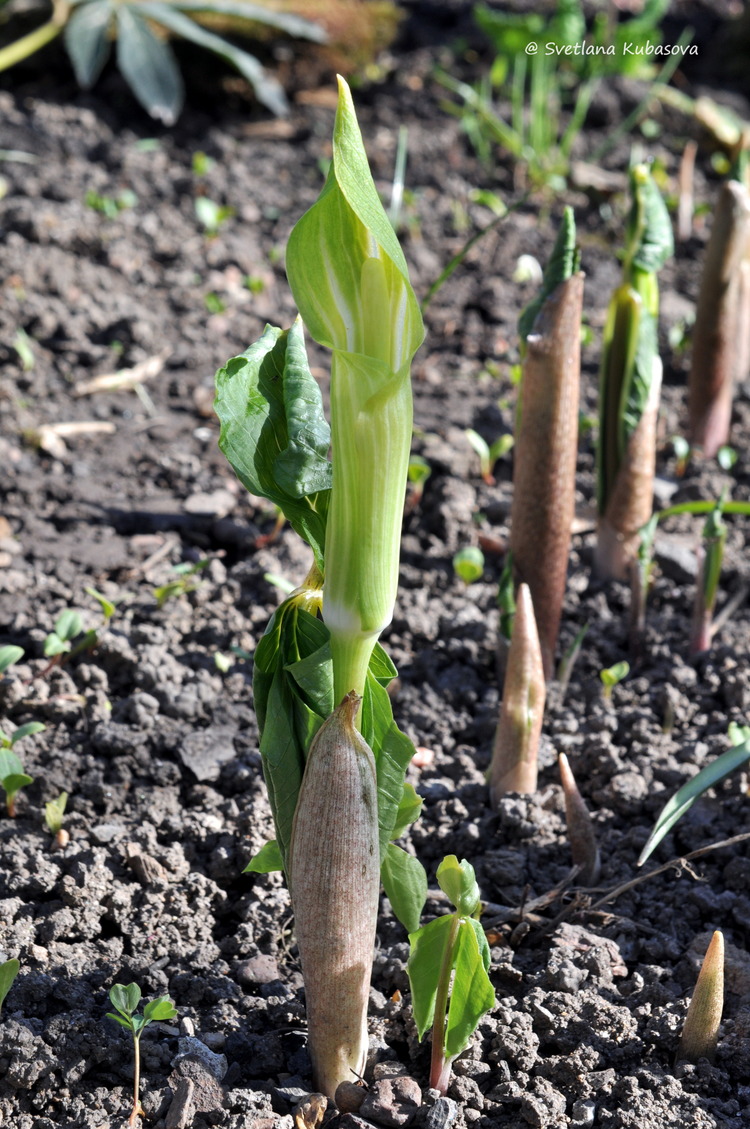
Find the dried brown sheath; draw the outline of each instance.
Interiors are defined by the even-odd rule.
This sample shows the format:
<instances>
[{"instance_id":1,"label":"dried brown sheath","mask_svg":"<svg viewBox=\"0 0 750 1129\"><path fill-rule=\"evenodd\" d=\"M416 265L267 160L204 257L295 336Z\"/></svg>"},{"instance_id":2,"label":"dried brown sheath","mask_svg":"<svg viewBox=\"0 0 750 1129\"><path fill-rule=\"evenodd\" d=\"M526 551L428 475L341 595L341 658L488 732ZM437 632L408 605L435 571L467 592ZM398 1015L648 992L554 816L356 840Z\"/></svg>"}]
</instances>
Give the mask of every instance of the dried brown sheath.
<instances>
[{"instance_id":1,"label":"dried brown sheath","mask_svg":"<svg viewBox=\"0 0 750 1129\"><path fill-rule=\"evenodd\" d=\"M677 1061L697 1062L701 1058L714 1059L724 999L724 943L723 934L717 930L713 934L702 965L684 1024Z\"/></svg>"},{"instance_id":2,"label":"dried brown sheath","mask_svg":"<svg viewBox=\"0 0 750 1129\"><path fill-rule=\"evenodd\" d=\"M699 446L707 457L713 457L720 446L728 442L734 385L746 377L750 342L750 311L748 307L747 261L750 254L750 194L742 182L731 180L722 185L714 215L714 221L706 251L693 333L693 347L688 402L690 437L693 444Z\"/></svg>"},{"instance_id":3,"label":"dried brown sheath","mask_svg":"<svg viewBox=\"0 0 750 1129\"><path fill-rule=\"evenodd\" d=\"M536 791L538 749L545 707L546 687L540 644L529 587L522 583L517 594L516 610L506 668L500 717L496 732L489 778L491 806L497 807L500 799L509 792L530 793Z\"/></svg>"},{"instance_id":4,"label":"dried brown sheath","mask_svg":"<svg viewBox=\"0 0 750 1129\"><path fill-rule=\"evenodd\" d=\"M559 756L559 767L565 802L567 832L571 848L573 862L579 869L580 882L586 886L594 885L598 880L600 869L600 853L591 816L581 795L566 756L562 752Z\"/></svg>"},{"instance_id":5,"label":"dried brown sheath","mask_svg":"<svg viewBox=\"0 0 750 1129\"><path fill-rule=\"evenodd\" d=\"M367 1050L367 1010L377 919L380 871L375 764L371 750L353 724L361 699L352 692L325 722L310 746L293 824L288 872L297 938L305 985L309 1048L315 1086L332 1100L341 1081L353 1081L364 1072Z\"/></svg>"},{"instance_id":6,"label":"dried brown sheath","mask_svg":"<svg viewBox=\"0 0 750 1129\"><path fill-rule=\"evenodd\" d=\"M579 271L557 286L543 304L528 338L521 387L520 424L515 446L513 499L510 543L516 579L530 586L546 679L551 677L566 580L574 509L580 381L580 331L584 274Z\"/></svg>"}]
</instances>

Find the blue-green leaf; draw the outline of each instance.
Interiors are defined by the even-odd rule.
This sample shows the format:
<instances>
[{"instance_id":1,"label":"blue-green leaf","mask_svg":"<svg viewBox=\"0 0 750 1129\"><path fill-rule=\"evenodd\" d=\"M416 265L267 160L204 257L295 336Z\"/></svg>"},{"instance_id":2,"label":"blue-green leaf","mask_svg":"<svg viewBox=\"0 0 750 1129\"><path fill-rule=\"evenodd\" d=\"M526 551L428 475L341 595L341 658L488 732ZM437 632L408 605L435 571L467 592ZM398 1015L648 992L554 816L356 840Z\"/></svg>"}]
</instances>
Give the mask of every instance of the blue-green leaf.
<instances>
[{"instance_id":1,"label":"blue-green leaf","mask_svg":"<svg viewBox=\"0 0 750 1129\"><path fill-rule=\"evenodd\" d=\"M135 96L150 116L169 126L176 121L184 102L184 89L182 79L173 53L169 45L156 37L149 27L147 22L135 9L133 5L118 4L116 9L118 25L117 54L118 66Z\"/></svg>"},{"instance_id":2,"label":"blue-green leaf","mask_svg":"<svg viewBox=\"0 0 750 1129\"><path fill-rule=\"evenodd\" d=\"M110 54L109 28L115 17L114 5L108 0L91 0L75 9L65 27L64 40L79 86L84 89L90 89L98 79Z\"/></svg>"},{"instance_id":3,"label":"blue-green leaf","mask_svg":"<svg viewBox=\"0 0 750 1129\"><path fill-rule=\"evenodd\" d=\"M184 11L200 13L236 16L244 20L262 23L282 31L291 36L321 43L327 42L328 37L324 28L291 12L275 11L263 5L237 0L176 0L176 7Z\"/></svg>"}]
</instances>

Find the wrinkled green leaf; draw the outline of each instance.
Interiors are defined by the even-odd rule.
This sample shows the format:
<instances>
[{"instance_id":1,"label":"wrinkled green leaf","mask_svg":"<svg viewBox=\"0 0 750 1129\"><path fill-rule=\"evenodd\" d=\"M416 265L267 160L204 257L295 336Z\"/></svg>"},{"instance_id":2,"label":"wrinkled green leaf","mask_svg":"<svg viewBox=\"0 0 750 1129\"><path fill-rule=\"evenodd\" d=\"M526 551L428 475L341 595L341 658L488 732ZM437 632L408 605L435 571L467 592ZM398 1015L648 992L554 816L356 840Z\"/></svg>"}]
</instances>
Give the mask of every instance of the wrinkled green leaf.
<instances>
[{"instance_id":1,"label":"wrinkled green leaf","mask_svg":"<svg viewBox=\"0 0 750 1129\"><path fill-rule=\"evenodd\" d=\"M522 346L525 346L526 339L532 333L535 320L545 302L559 284L568 279L579 269L580 256L576 246L576 230L573 209L566 206L550 259L544 271L542 283L539 292L524 309L519 317L518 330Z\"/></svg>"},{"instance_id":2,"label":"wrinkled green leaf","mask_svg":"<svg viewBox=\"0 0 750 1129\"><path fill-rule=\"evenodd\" d=\"M118 4L116 9L118 26L117 51L118 66L136 98L151 117L161 121L166 125L171 125L176 121L184 101L184 89L182 79L173 52L167 43L157 38L148 25L147 20L137 12L133 5Z\"/></svg>"},{"instance_id":3,"label":"wrinkled green leaf","mask_svg":"<svg viewBox=\"0 0 750 1129\"><path fill-rule=\"evenodd\" d=\"M474 869L468 861L462 859L460 863L455 855L449 855L444 858L437 870L437 879L440 887L450 900L461 916L471 916L476 913L480 905L480 895L478 885L476 881Z\"/></svg>"},{"instance_id":4,"label":"wrinkled green leaf","mask_svg":"<svg viewBox=\"0 0 750 1129\"><path fill-rule=\"evenodd\" d=\"M65 46L71 61L79 86L84 89L90 89L98 79L106 63L110 53L109 29L115 15L115 10L111 0L91 0L76 7L65 26L64 37Z\"/></svg>"},{"instance_id":5,"label":"wrinkled green leaf","mask_svg":"<svg viewBox=\"0 0 750 1129\"><path fill-rule=\"evenodd\" d=\"M750 759L750 738L721 755L680 788L663 808L649 837L638 859L638 866L642 865L674 825L686 812L700 795Z\"/></svg>"},{"instance_id":6,"label":"wrinkled green leaf","mask_svg":"<svg viewBox=\"0 0 750 1129\"><path fill-rule=\"evenodd\" d=\"M267 325L262 337L241 355L230 360L216 375L216 410L221 423L219 444L241 482L251 493L265 497L280 508L295 529L312 547L318 565L322 570L326 517L333 470L327 456L331 434L324 416L320 392L307 364L301 323L297 320L288 332Z\"/></svg>"},{"instance_id":7,"label":"wrinkled green leaf","mask_svg":"<svg viewBox=\"0 0 750 1129\"><path fill-rule=\"evenodd\" d=\"M272 840L265 843L261 849L256 853L244 869L242 873L268 873L283 870L283 861L277 841Z\"/></svg>"},{"instance_id":8,"label":"wrinkled green leaf","mask_svg":"<svg viewBox=\"0 0 750 1129\"><path fill-rule=\"evenodd\" d=\"M15 958L11 958L0 965L0 1011L20 968L20 962Z\"/></svg>"},{"instance_id":9,"label":"wrinkled green leaf","mask_svg":"<svg viewBox=\"0 0 750 1129\"><path fill-rule=\"evenodd\" d=\"M445 1036L445 1056L451 1060L466 1048L482 1016L495 1005L495 993L488 976L490 960L489 949L484 932L478 922L469 919L462 922L460 926L454 959L454 975L450 999Z\"/></svg>"},{"instance_id":10,"label":"wrinkled green leaf","mask_svg":"<svg viewBox=\"0 0 750 1129\"><path fill-rule=\"evenodd\" d=\"M445 950L449 942L454 921L454 915L448 914L435 919L409 935L410 953L407 970L412 997L412 1009L420 1041L434 1021L436 997Z\"/></svg>"},{"instance_id":11,"label":"wrinkled green leaf","mask_svg":"<svg viewBox=\"0 0 750 1129\"><path fill-rule=\"evenodd\" d=\"M408 933L414 933L419 927L420 918L427 897L428 887L426 874L424 868L418 859L393 843L388 843L381 867L381 880L394 913Z\"/></svg>"}]
</instances>

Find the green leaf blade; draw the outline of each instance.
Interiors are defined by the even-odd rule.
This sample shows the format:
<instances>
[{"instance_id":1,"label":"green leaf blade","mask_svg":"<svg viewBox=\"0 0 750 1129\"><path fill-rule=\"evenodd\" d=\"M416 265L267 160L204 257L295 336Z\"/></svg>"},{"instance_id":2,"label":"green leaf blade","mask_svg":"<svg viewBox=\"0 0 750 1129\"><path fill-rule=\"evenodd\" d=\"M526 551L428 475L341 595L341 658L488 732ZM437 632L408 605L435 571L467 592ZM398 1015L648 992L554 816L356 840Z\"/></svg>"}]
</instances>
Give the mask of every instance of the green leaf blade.
<instances>
[{"instance_id":1,"label":"green leaf blade","mask_svg":"<svg viewBox=\"0 0 750 1129\"><path fill-rule=\"evenodd\" d=\"M182 79L173 52L166 42L159 40L150 29L146 20L130 5L119 4L117 8L118 36L117 43L117 58L119 68L136 98L151 117L161 121L166 125L174 124L182 108L184 100L184 89Z\"/></svg>"},{"instance_id":2,"label":"green leaf blade","mask_svg":"<svg viewBox=\"0 0 750 1129\"><path fill-rule=\"evenodd\" d=\"M445 1057L452 1059L462 1052L468 1045L480 1020L495 1004L495 992L487 974L487 968L477 934L477 929L482 930L476 921L466 920L460 925L454 963L454 976L449 1005L445 1039Z\"/></svg>"},{"instance_id":3,"label":"green leaf blade","mask_svg":"<svg viewBox=\"0 0 750 1129\"><path fill-rule=\"evenodd\" d=\"M449 941L454 915L449 914L438 918L409 935L410 951L407 969L412 997L412 1008L420 1041L434 1021L437 990L446 946Z\"/></svg>"},{"instance_id":4,"label":"green leaf blade","mask_svg":"<svg viewBox=\"0 0 750 1129\"><path fill-rule=\"evenodd\" d=\"M108 60L110 52L109 28L114 19L115 9L110 0L91 0L76 7L65 27L64 34L64 43L75 73L77 82L82 89L87 90L94 86Z\"/></svg>"},{"instance_id":5,"label":"green leaf blade","mask_svg":"<svg viewBox=\"0 0 750 1129\"><path fill-rule=\"evenodd\" d=\"M11 958L0 964L0 1011L20 969L20 962L15 958Z\"/></svg>"},{"instance_id":6,"label":"green leaf blade","mask_svg":"<svg viewBox=\"0 0 750 1129\"><path fill-rule=\"evenodd\" d=\"M267 842L261 848L251 859L241 873L270 873L276 871L283 871L283 860L278 843L275 839Z\"/></svg>"},{"instance_id":7,"label":"green leaf blade","mask_svg":"<svg viewBox=\"0 0 750 1129\"><path fill-rule=\"evenodd\" d=\"M415 933L419 928L419 922L427 896L428 888L426 873L420 861L393 843L389 843L381 867L381 880L394 913L409 934Z\"/></svg>"}]
</instances>

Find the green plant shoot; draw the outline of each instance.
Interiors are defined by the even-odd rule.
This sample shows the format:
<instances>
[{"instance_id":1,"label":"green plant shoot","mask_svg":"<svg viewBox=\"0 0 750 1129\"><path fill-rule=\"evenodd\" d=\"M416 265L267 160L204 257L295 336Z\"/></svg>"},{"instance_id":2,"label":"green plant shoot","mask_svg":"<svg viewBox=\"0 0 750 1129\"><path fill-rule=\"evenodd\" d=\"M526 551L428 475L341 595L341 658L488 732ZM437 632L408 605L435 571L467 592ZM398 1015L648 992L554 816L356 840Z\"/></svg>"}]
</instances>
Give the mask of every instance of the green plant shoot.
<instances>
[{"instance_id":1,"label":"green plant shoot","mask_svg":"<svg viewBox=\"0 0 750 1129\"><path fill-rule=\"evenodd\" d=\"M63 790L56 799L45 803L44 814L45 825L52 835L58 836L63 826L64 813L66 808L68 797L68 793Z\"/></svg>"},{"instance_id":2,"label":"green plant shoot","mask_svg":"<svg viewBox=\"0 0 750 1129\"><path fill-rule=\"evenodd\" d=\"M14 645L6 645L0 648L0 678L4 677L10 667L20 661L25 652L21 647Z\"/></svg>"},{"instance_id":3,"label":"green plant shoot","mask_svg":"<svg viewBox=\"0 0 750 1129\"><path fill-rule=\"evenodd\" d=\"M483 576L485 560L481 549L477 546L466 546L455 553L452 561L454 573L467 585L479 580Z\"/></svg>"},{"instance_id":4,"label":"green plant shoot","mask_svg":"<svg viewBox=\"0 0 750 1129\"><path fill-rule=\"evenodd\" d=\"M5 792L7 813L10 818L16 818L15 801L22 788L28 786L33 782L33 778L24 772L22 763L19 758L10 747L19 730L9 739L2 733L2 746L0 746L0 785Z\"/></svg>"},{"instance_id":5,"label":"green plant shoot","mask_svg":"<svg viewBox=\"0 0 750 1129\"><path fill-rule=\"evenodd\" d=\"M494 485L493 469L496 461L510 451L514 443L514 436L507 434L500 436L489 446L483 437L473 429L466 429L465 434L467 439L480 460L480 469L483 480L489 485Z\"/></svg>"},{"instance_id":6,"label":"green plant shoot","mask_svg":"<svg viewBox=\"0 0 750 1129\"><path fill-rule=\"evenodd\" d=\"M630 666L628 662L624 660L600 671L600 677L603 687L603 696L607 699L611 698L613 688L626 678L630 670Z\"/></svg>"},{"instance_id":7,"label":"green plant shoot","mask_svg":"<svg viewBox=\"0 0 750 1129\"><path fill-rule=\"evenodd\" d=\"M722 518L722 510L725 499L722 497L707 518L703 528L702 543L699 553L699 568L693 612L690 648L690 655L701 654L710 649L713 633L713 620L727 533L727 527Z\"/></svg>"},{"instance_id":8,"label":"green plant shoot","mask_svg":"<svg viewBox=\"0 0 750 1129\"><path fill-rule=\"evenodd\" d=\"M11 958L0 965L0 1011L20 968L20 962L15 958Z\"/></svg>"},{"instance_id":9,"label":"green plant shoot","mask_svg":"<svg viewBox=\"0 0 750 1129\"><path fill-rule=\"evenodd\" d=\"M680 788L663 808L647 841L638 859L638 867L647 860L664 837L692 805L697 798L729 774L750 760L750 727L733 725L729 727L729 737L732 742L733 747L718 757Z\"/></svg>"},{"instance_id":10,"label":"green plant shoot","mask_svg":"<svg viewBox=\"0 0 750 1129\"><path fill-rule=\"evenodd\" d=\"M449 1083L451 1063L467 1046L482 1016L494 1006L495 994L488 975L491 960L489 946L483 929L477 919L481 908L479 891L472 865L451 855L446 857L437 870L438 883L455 908L454 912L437 918L409 935L410 955L407 967L412 996L412 1006L420 1040L432 1025L432 1049L430 1086L446 1093Z\"/></svg>"},{"instance_id":11,"label":"green plant shoot","mask_svg":"<svg viewBox=\"0 0 750 1129\"><path fill-rule=\"evenodd\" d=\"M117 1013L107 1012L107 1016L132 1033L134 1049L134 1078L133 1107L128 1123L129 1129L137 1129L138 1117L145 1115L139 1100L140 1084L140 1039L143 1032L151 1023L173 1019L177 1016L177 1011L172 1001L167 997L160 997L145 1004L142 1014L136 1014L141 998L141 990L137 984L132 983L127 986L116 984L110 989L109 998Z\"/></svg>"}]
</instances>

